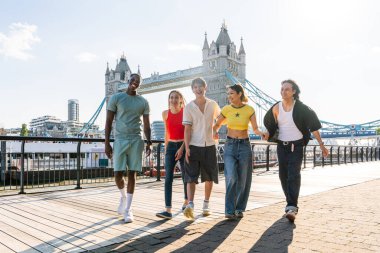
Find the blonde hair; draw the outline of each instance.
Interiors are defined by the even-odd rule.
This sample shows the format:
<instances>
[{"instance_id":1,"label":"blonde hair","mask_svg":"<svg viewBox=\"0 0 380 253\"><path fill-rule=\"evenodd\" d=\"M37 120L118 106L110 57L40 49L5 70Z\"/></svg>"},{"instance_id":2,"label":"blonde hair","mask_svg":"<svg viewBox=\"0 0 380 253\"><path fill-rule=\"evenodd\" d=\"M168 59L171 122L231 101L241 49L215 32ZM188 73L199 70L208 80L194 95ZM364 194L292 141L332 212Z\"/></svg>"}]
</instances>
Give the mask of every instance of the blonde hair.
<instances>
[{"instance_id":1,"label":"blonde hair","mask_svg":"<svg viewBox=\"0 0 380 253\"><path fill-rule=\"evenodd\" d=\"M180 102L180 107L183 108L185 107L186 101L182 93L177 90L173 90L169 93L168 98L168 107L170 110L170 97L172 93L177 93L179 96L181 101Z\"/></svg>"}]
</instances>

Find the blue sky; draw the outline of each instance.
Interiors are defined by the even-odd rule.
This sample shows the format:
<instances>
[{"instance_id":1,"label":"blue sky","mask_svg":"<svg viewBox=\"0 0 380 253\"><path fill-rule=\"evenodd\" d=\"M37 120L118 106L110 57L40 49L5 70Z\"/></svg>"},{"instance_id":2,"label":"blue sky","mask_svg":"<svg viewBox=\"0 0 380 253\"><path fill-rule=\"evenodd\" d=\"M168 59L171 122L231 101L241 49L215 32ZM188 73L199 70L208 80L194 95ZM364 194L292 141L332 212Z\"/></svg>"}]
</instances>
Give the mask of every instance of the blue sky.
<instances>
[{"instance_id":1,"label":"blue sky","mask_svg":"<svg viewBox=\"0 0 380 253\"><path fill-rule=\"evenodd\" d=\"M33 118L45 115L52 115L67 120L67 99L78 99L80 104L80 121L88 121L104 97L104 75L107 61L115 69L116 60L124 52L132 71L137 71L137 65L141 65L142 76L148 77L153 72L164 73L201 65L201 48L203 44L204 32L208 33L209 43L217 38L222 22L226 21L231 39L239 46L242 35L247 56L247 78L273 97L280 100L280 81L291 78L297 81L301 88L301 100L317 111L321 119L341 124L362 123L379 119L377 104L380 88L380 2L375 0L352 1L348 0L318 1L302 0L236 1L174 1L124 1L120 0L100 1L67 0L61 1L36 0L32 1L2 0L0 14L0 86L1 90L0 109L0 127L19 127ZM152 107L152 119L159 119L166 103L161 103L160 98L168 93L147 95ZM104 124L105 114L104 110L98 121L100 125ZM187 92L188 101L192 98L191 92Z\"/></svg>"}]
</instances>

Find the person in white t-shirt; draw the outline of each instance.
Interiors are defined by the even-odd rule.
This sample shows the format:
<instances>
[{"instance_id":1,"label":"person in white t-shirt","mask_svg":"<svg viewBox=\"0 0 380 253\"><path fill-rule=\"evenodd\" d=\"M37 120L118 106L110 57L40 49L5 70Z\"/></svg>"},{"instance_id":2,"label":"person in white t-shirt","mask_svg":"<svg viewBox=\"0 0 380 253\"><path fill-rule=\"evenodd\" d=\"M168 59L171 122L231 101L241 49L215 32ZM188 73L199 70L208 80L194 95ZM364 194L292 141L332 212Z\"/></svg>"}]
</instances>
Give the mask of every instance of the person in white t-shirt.
<instances>
[{"instance_id":1,"label":"person in white t-shirt","mask_svg":"<svg viewBox=\"0 0 380 253\"><path fill-rule=\"evenodd\" d=\"M196 186L200 174L201 182L205 182L205 193L203 207L203 216L207 216L210 214L209 205L209 200L214 182L218 184L218 170L216 152L216 142L213 136L213 125L220 112L220 108L215 101L205 97L207 85L203 78L197 78L192 81L192 90L196 98L184 107L183 124L185 127L185 132L184 139L186 152L185 157L185 181L187 184L188 204L183 212L186 217L190 219L194 219L194 198Z\"/></svg>"}]
</instances>

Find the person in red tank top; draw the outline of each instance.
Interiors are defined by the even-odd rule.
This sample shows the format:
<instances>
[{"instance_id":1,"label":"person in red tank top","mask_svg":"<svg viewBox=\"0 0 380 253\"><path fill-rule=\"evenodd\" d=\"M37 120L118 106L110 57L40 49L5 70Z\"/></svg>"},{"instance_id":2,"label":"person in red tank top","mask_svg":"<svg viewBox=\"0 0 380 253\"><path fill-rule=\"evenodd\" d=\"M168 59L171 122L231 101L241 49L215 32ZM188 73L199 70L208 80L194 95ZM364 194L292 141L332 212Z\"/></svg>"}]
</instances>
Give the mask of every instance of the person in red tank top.
<instances>
[{"instance_id":1,"label":"person in red tank top","mask_svg":"<svg viewBox=\"0 0 380 253\"><path fill-rule=\"evenodd\" d=\"M174 169L178 160L181 167L182 180L184 181L184 170L183 172L184 164L184 126L182 125L183 113L183 109L185 105L185 101L183 96L178 90L174 90L169 93L168 102L169 109L162 112L162 115L165 127L165 198L165 206L166 210L162 212L156 213L156 216L161 218L168 219L172 219L172 186L174 173ZM184 202L182 209L188 204L187 197L187 185L184 183Z\"/></svg>"}]
</instances>

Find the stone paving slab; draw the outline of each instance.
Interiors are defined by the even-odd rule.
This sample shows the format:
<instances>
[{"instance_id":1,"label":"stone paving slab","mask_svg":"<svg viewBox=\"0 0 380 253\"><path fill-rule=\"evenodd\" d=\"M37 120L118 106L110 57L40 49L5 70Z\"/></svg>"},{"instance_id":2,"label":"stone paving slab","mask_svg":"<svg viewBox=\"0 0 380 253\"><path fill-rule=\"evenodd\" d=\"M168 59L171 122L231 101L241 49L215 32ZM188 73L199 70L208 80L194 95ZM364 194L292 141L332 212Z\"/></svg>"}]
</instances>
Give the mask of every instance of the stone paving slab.
<instances>
[{"instance_id":1,"label":"stone paving slab","mask_svg":"<svg viewBox=\"0 0 380 253\"><path fill-rule=\"evenodd\" d=\"M234 221L219 219L211 220L206 223L189 224L181 224L177 229L161 232L159 240L152 240L152 235L98 249L92 252L238 252L359 252L380 252L380 178L369 181L299 198L300 211L294 224L290 223L287 219L282 217L284 203L279 203L248 211L243 219Z\"/></svg>"}]
</instances>

